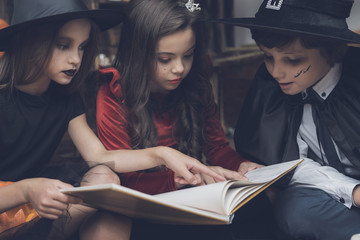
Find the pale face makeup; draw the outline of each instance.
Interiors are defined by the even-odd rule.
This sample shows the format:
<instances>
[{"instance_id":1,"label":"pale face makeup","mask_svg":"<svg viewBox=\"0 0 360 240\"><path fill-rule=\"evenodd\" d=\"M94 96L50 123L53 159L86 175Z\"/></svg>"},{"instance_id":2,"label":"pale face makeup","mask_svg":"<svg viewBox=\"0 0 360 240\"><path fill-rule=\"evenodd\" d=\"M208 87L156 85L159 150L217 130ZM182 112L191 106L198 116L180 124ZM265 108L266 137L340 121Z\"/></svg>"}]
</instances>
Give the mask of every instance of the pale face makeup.
<instances>
[{"instance_id":1,"label":"pale face makeup","mask_svg":"<svg viewBox=\"0 0 360 240\"><path fill-rule=\"evenodd\" d=\"M297 40L285 48L267 48L264 46L260 45L260 49L264 52L264 60L267 70L278 83L281 89L285 94L292 95L298 94L313 85L325 76L332 67L327 63L327 59L321 55L320 50L304 48L301 44L299 40Z\"/></svg>"},{"instance_id":2,"label":"pale face makeup","mask_svg":"<svg viewBox=\"0 0 360 240\"><path fill-rule=\"evenodd\" d=\"M90 35L91 27L90 21L86 19L77 19L66 22L60 29L55 40L53 50L49 64L40 77L32 83L15 86L22 91L34 95L41 95L47 90L51 81L57 82L58 84L65 85L70 83L80 67L85 48Z\"/></svg>"},{"instance_id":3,"label":"pale face makeup","mask_svg":"<svg viewBox=\"0 0 360 240\"><path fill-rule=\"evenodd\" d=\"M51 80L63 85L69 84L79 69L81 64L84 51L85 47L90 35L91 27L89 20L85 19L76 19L66 23L60 30L56 39L54 49L50 63L44 76Z\"/></svg>"},{"instance_id":4,"label":"pale face makeup","mask_svg":"<svg viewBox=\"0 0 360 240\"><path fill-rule=\"evenodd\" d=\"M189 27L182 31L177 32L166 36L160 39L157 44L156 51L156 67L154 79L152 79L150 84L151 92L158 93L166 93L175 89L180 85L183 79L187 76L190 71L192 66L195 47L195 36L193 30Z\"/></svg>"}]
</instances>

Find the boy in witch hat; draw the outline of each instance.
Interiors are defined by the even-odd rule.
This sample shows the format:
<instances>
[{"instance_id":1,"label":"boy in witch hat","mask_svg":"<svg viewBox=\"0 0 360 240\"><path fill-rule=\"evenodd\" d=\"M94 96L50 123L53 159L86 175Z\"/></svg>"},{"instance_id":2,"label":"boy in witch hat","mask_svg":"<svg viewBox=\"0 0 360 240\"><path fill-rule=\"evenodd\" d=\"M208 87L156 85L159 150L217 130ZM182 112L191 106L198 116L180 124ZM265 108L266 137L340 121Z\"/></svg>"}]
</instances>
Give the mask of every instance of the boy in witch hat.
<instances>
[{"instance_id":1,"label":"boy in witch hat","mask_svg":"<svg viewBox=\"0 0 360 240\"><path fill-rule=\"evenodd\" d=\"M300 158L305 158L304 162L296 169L287 187L278 193L275 202L275 212L278 225L286 235L285 239L324 239L329 240L350 239L353 234L360 233L360 150L360 48L347 47L347 43L360 43L360 36L348 29L346 19L350 14L354 0L264 0L254 18L216 19L217 22L250 28L253 38L264 53L264 63L259 69L249 90L238 120L234 137L237 150L251 160L268 165Z\"/></svg>"}]
</instances>

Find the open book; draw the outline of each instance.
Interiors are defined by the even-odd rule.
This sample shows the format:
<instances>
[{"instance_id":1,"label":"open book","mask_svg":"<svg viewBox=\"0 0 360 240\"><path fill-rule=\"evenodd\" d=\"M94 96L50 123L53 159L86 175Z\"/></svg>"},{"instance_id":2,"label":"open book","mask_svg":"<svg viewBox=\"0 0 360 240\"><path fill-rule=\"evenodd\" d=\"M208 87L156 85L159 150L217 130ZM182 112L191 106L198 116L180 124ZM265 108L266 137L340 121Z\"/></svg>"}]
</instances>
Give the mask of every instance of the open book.
<instances>
[{"instance_id":1,"label":"open book","mask_svg":"<svg viewBox=\"0 0 360 240\"><path fill-rule=\"evenodd\" d=\"M63 189L61 191L68 194L79 197L83 199L84 204L98 208L116 212L134 218L140 218L159 223L176 224L213 225L230 224L234 213L242 206L273 183L295 168L303 160L295 160L288 162L282 163L264 167L248 172L246 176L250 181L238 180L231 180L202 186L198 186L156 195L150 195L115 184L109 184Z\"/></svg>"}]
</instances>

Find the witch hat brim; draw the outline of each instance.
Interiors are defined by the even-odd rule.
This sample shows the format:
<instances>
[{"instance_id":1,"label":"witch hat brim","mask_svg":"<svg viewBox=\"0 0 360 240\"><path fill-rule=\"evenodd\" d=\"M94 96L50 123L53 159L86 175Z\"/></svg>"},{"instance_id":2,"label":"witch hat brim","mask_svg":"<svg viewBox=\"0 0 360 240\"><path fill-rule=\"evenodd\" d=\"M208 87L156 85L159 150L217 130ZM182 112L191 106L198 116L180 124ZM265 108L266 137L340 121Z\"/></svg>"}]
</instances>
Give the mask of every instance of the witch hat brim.
<instances>
[{"instance_id":1,"label":"witch hat brim","mask_svg":"<svg viewBox=\"0 0 360 240\"><path fill-rule=\"evenodd\" d=\"M125 19L125 15L122 11L118 10L103 9L91 10L83 9L85 10L72 11L66 12L60 13L62 12L52 14L48 12L44 12L44 16L40 15L33 19L13 24L7 27L0 30L0 51L6 50L6 48L13 35L31 27L36 26L43 24L62 21L68 21L73 19L86 18L90 19L94 22L99 26L100 30L104 31L113 27L119 24Z\"/></svg>"},{"instance_id":2,"label":"witch hat brim","mask_svg":"<svg viewBox=\"0 0 360 240\"><path fill-rule=\"evenodd\" d=\"M283 33L298 35L304 35L327 39L331 40L344 42L351 43L360 43L360 35L347 29L343 30L340 30L336 28L327 27L322 27L300 24L286 22L282 22L279 25L279 22L273 23L269 22L263 23L264 22L259 22L254 18L231 18L227 19L213 19L209 21L216 23L222 23L252 29L264 30L265 31Z\"/></svg>"},{"instance_id":3,"label":"witch hat brim","mask_svg":"<svg viewBox=\"0 0 360 240\"><path fill-rule=\"evenodd\" d=\"M213 19L210 21L220 23L267 31L291 34L312 36L320 38L325 38L329 40L339 41L349 43L360 43L360 35L348 29L346 18L349 17L353 3L353 0L339 0L330 2L327 0L264 0L254 18L243 18Z\"/></svg>"}]
</instances>

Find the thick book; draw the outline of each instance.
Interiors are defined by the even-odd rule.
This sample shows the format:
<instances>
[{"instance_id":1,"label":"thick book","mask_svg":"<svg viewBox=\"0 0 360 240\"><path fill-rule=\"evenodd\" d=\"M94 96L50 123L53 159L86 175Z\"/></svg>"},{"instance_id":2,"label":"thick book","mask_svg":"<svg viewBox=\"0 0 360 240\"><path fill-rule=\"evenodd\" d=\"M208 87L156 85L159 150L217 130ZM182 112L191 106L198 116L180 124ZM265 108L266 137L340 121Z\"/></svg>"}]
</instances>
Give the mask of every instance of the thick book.
<instances>
[{"instance_id":1,"label":"thick book","mask_svg":"<svg viewBox=\"0 0 360 240\"><path fill-rule=\"evenodd\" d=\"M154 195L146 194L129 188L114 184L108 184L62 189L61 191L70 195L80 197L85 205L118 213L133 218L143 219L159 223L189 225L213 225L230 224L236 211L253 198L272 184L294 169L300 164L302 159L291 161L264 167L251 171L246 174L248 181L240 180L230 180L202 186L197 186L166 193Z\"/></svg>"}]
</instances>

